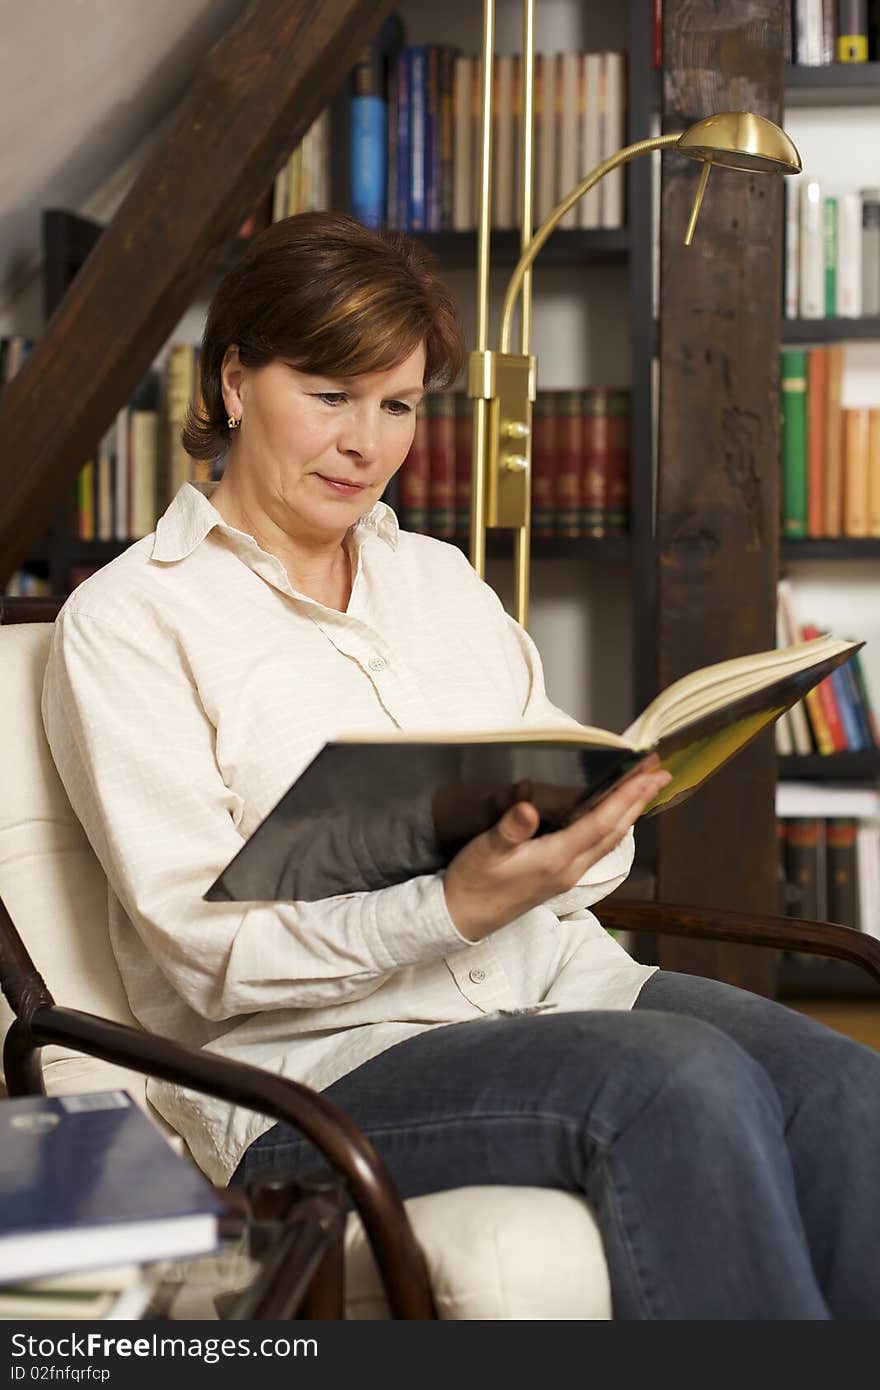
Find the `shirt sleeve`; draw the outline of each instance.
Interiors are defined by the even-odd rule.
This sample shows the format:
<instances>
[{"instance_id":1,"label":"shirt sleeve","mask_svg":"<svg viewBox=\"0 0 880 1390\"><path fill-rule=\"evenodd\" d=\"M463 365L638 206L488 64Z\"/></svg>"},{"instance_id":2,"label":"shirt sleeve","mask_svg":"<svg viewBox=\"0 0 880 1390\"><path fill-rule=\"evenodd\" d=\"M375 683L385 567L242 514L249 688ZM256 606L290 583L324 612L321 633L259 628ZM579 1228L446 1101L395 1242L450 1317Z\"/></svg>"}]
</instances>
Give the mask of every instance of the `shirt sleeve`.
<instances>
[{"instance_id":1,"label":"shirt sleeve","mask_svg":"<svg viewBox=\"0 0 880 1390\"><path fill-rule=\"evenodd\" d=\"M458 933L447 911L440 874L425 875L373 892L344 894L309 903L205 903L202 895L242 845L240 798L225 784L215 756L215 730L203 707L182 647L173 635L152 629L146 641L134 616L118 627L68 605L57 620L43 691L43 719L51 751L67 794L115 893L148 951L179 995L200 1015L213 1021L262 1010L324 1006L365 997L398 967L432 961L470 944Z\"/></svg>"}]
</instances>

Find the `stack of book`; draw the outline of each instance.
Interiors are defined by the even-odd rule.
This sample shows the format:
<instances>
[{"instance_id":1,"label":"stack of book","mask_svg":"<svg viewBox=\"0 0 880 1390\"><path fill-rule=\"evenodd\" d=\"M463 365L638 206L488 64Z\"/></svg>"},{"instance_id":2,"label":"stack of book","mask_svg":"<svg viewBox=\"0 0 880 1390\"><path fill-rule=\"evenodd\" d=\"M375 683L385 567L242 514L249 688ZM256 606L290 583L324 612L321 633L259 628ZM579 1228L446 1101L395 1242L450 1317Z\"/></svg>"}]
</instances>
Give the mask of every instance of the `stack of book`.
<instances>
[{"instance_id":1,"label":"stack of book","mask_svg":"<svg viewBox=\"0 0 880 1390\"><path fill-rule=\"evenodd\" d=\"M538 391L533 413L532 484L532 534L537 538L583 538L625 534L629 526L629 391L624 388L595 387L569 391ZM446 538L466 539L470 524L472 457L472 401L461 392L428 394L419 413L413 445L385 500L395 508L402 528Z\"/></svg>"},{"instance_id":2,"label":"stack of book","mask_svg":"<svg viewBox=\"0 0 880 1390\"><path fill-rule=\"evenodd\" d=\"M880 537L880 407L843 407L842 402L843 346L839 344L802 350L784 349L781 355L781 413L782 437L781 462L782 538Z\"/></svg>"},{"instance_id":3,"label":"stack of book","mask_svg":"<svg viewBox=\"0 0 880 1390\"><path fill-rule=\"evenodd\" d=\"M782 783L778 785L776 802L779 855L780 910L787 914L811 920L828 920L880 937L880 792L873 788L850 788L802 783Z\"/></svg>"},{"instance_id":4,"label":"stack of book","mask_svg":"<svg viewBox=\"0 0 880 1390\"><path fill-rule=\"evenodd\" d=\"M856 652L840 667L808 693L806 697L777 721L775 733L777 752L783 755L817 753L831 755L840 752L862 752L880 747L880 729L859 653ZM820 634L815 625L800 623L795 614L791 585L788 580L780 580L778 588L777 615L777 644L782 648L797 640L807 640Z\"/></svg>"},{"instance_id":5,"label":"stack of book","mask_svg":"<svg viewBox=\"0 0 880 1390\"><path fill-rule=\"evenodd\" d=\"M818 180L807 177L785 180L786 213L784 227L784 316L789 319L806 318L860 317L880 314L880 187L871 187L829 195Z\"/></svg>"},{"instance_id":6,"label":"stack of book","mask_svg":"<svg viewBox=\"0 0 880 1390\"><path fill-rule=\"evenodd\" d=\"M303 212L324 210L330 206L330 113L326 108L314 121L301 142L289 156L275 177L272 190L272 221L276 222L286 217Z\"/></svg>"}]
</instances>

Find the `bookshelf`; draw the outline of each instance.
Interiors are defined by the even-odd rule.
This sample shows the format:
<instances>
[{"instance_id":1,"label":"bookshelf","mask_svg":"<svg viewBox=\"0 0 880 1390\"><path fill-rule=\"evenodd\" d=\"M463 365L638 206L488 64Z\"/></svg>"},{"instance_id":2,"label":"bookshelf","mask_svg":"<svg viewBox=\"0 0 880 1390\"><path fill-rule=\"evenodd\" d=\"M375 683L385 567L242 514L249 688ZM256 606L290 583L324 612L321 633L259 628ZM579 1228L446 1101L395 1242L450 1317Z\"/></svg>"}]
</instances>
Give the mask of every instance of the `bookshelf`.
<instances>
[{"instance_id":1,"label":"bookshelf","mask_svg":"<svg viewBox=\"0 0 880 1390\"><path fill-rule=\"evenodd\" d=\"M880 62L818 66L785 65L786 123L803 155L806 175L817 177L829 195L876 183L875 143L876 109L880 104ZM875 701L880 695L876 651L880 635L873 617L880 571L880 538L837 538L782 540L780 547L780 568L793 582L800 614L837 631L855 631L869 640L863 656ZM779 991L781 998L828 999L880 998L877 985L842 963L785 956L779 964ZM781 319L782 345L851 344L864 381L880 361L880 316ZM778 780L855 787L880 785L880 749L867 751L778 757Z\"/></svg>"}]
</instances>

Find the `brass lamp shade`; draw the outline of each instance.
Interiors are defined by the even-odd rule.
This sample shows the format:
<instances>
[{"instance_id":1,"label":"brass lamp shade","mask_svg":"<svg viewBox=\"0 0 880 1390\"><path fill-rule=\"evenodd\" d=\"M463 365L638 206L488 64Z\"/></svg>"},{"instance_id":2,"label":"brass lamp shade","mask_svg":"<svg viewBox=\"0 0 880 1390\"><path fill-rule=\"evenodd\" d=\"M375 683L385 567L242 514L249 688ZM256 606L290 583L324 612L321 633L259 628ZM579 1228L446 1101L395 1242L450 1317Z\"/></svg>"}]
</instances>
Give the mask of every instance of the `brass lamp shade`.
<instances>
[{"instance_id":1,"label":"brass lamp shade","mask_svg":"<svg viewBox=\"0 0 880 1390\"><path fill-rule=\"evenodd\" d=\"M751 112L721 112L700 120L683 133L674 148L682 154L703 162L751 172L781 173L788 175L801 173L802 165L798 152L786 133L777 125L768 119Z\"/></svg>"}]
</instances>

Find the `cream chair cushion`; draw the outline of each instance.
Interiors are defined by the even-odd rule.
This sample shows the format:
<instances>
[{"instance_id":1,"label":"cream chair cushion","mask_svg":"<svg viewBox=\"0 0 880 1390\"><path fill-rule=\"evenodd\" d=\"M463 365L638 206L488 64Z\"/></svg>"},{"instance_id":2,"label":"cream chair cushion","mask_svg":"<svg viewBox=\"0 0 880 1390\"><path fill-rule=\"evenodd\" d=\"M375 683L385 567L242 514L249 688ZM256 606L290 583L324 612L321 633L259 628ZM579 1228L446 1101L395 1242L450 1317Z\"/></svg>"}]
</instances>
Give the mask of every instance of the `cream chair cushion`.
<instances>
[{"instance_id":1,"label":"cream chair cushion","mask_svg":"<svg viewBox=\"0 0 880 1390\"><path fill-rule=\"evenodd\" d=\"M42 683L52 630L50 623L0 626L0 894L38 968L58 1003L135 1026L109 942L106 878L64 793L44 735L40 711ZM427 1258L440 1317L455 1319L606 1319L611 1317L608 1276L598 1230L588 1205L577 1196L549 1190L507 1187L469 1187L407 1200L406 1206ZM145 1098L145 1080L141 1074L53 1046L43 1050L44 1077L50 1095L125 1088L167 1133L172 1133ZM360 1219L352 1215L346 1231L347 1317L362 1319L387 1318L387 1309ZM0 1037L4 1036L13 1014L0 996Z\"/></svg>"}]
</instances>

